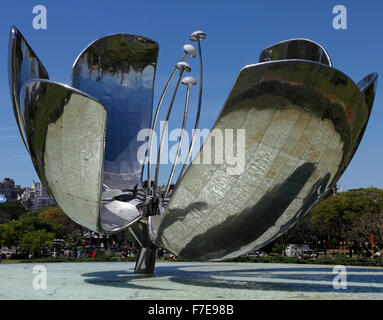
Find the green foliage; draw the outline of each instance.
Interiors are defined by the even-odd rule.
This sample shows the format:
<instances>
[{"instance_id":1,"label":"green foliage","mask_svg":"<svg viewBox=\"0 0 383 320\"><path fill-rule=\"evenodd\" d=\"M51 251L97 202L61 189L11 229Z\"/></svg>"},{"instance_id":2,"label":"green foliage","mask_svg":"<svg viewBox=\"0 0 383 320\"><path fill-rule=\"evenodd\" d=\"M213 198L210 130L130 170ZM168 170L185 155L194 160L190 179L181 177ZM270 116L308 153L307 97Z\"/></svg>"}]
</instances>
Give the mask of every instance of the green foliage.
<instances>
[{"instance_id":1,"label":"green foliage","mask_svg":"<svg viewBox=\"0 0 383 320\"><path fill-rule=\"evenodd\" d=\"M21 215L27 212L27 210L23 207L19 201L14 201L12 202L1 203L0 206L0 223L2 223L18 219Z\"/></svg>"},{"instance_id":2,"label":"green foliage","mask_svg":"<svg viewBox=\"0 0 383 320\"><path fill-rule=\"evenodd\" d=\"M36 213L26 213L21 216L18 220L10 222L9 224L14 227L18 234L21 240L23 233L30 232L43 229L48 232L56 233L60 229L60 225L47 219L39 217Z\"/></svg>"},{"instance_id":3,"label":"green foliage","mask_svg":"<svg viewBox=\"0 0 383 320\"><path fill-rule=\"evenodd\" d=\"M37 251L42 249L54 239L56 232L61 226L49 220L37 216L37 213L25 213L17 220L0 225L0 240L2 245L11 246L18 246L27 251Z\"/></svg>"},{"instance_id":4,"label":"green foliage","mask_svg":"<svg viewBox=\"0 0 383 320\"><path fill-rule=\"evenodd\" d=\"M0 224L0 242L1 246L5 246L9 247L18 243L18 240L16 231L13 226L12 226L9 224Z\"/></svg>"},{"instance_id":5,"label":"green foliage","mask_svg":"<svg viewBox=\"0 0 383 320\"><path fill-rule=\"evenodd\" d=\"M383 190L375 188L369 188L365 189L359 189L337 194L320 202L310 212L312 226L315 232L319 234L324 238L338 240L347 238L347 234L353 223L356 219L362 215L369 213L377 214L383 211Z\"/></svg>"},{"instance_id":6,"label":"green foliage","mask_svg":"<svg viewBox=\"0 0 383 320\"><path fill-rule=\"evenodd\" d=\"M375 188L362 188L358 189L336 194L323 200L313 207L311 212L286 233L269 245L269 251L282 253L284 248L287 244L294 243L294 244L315 243L319 240L323 243L323 241L337 243L345 241L355 241L361 243L368 242L369 233L374 233L377 247L383 250L383 190Z\"/></svg>"},{"instance_id":7,"label":"green foliage","mask_svg":"<svg viewBox=\"0 0 383 320\"><path fill-rule=\"evenodd\" d=\"M20 247L23 251L36 252L38 252L50 246L55 237L56 236L52 233L42 229L35 231L30 231L24 234L21 240Z\"/></svg>"},{"instance_id":8,"label":"green foliage","mask_svg":"<svg viewBox=\"0 0 383 320\"><path fill-rule=\"evenodd\" d=\"M86 240L82 238L82 234L80 230L75 230L68 234L67 237L67 243L66 243L68 248L73 249L75 250L75 254L77 254L77 248L80 246L85 246L86 244Z\"/></svg>"},{"instance_id":9,"label":"green foliage","mask_svg":"<svg viewBox=\"0 0 383 320\"><path fill-rule=\"evenodd\" d=\"M334 257L328 256L324 256L317 259L300 259L297 257L290 257L278 255L273 256L259 257L250 257L247 260L243 257L232 260L230 261L237 262L243 262L266 263L282 263L305 264L332 265L370 266L379 266L383 267L383 258L373 259L364 257L358 258L350 258L345 255L339 255Z\"/></svg>"},{"instance_id":10,"label":"green foliage","mask_svg":"<svg viewBox=\"0 0 383 320\"><path fill-rule=\"evenodd\" d=\"M62 238L66 238L68 234L70 234L76 230L80 230L81 227L70 219L60 208L55 206L50 206L52 207L46 207L41 210L38 214L38 217L41 218L51 221L52 223L60 226L56 232L58 237Z\"/></svg>"},{"instance_id":11,"label":"green foliage","mask_svg":"<svg viewBox=\"0 0 383 320\"><path fill-rule=\"evenodd\" d=\"M55 257L41 258L24 260L21 262L26 263L38 263L59 262L135 262L137 258L138 257L129 257L121 259L121 258L117 256L101 255L96 257L94 260L92 257L83 257L79 258L71 257Z\"/></svg>"}]
</instances>

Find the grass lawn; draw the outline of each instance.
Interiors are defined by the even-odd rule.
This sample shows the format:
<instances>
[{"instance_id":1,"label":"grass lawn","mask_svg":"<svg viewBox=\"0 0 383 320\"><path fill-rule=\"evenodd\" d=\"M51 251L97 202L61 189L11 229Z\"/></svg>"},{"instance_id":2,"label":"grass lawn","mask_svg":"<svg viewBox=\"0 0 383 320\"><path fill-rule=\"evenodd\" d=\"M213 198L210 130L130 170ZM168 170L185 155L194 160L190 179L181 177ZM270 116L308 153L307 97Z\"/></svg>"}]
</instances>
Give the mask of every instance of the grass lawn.
<instances>
[{"instance_id":1,"label":"grass lawn","mask_svg":"<svg viewBox=\"0 0 383 320\"><path fill-rule=\"evenodd\" d=\"M7 259L2 259L0 264L9 264L20 263L24 260L19 260Z\"/></svg>"},{"instance_id":2,"label":"grass lawn","mask_svg":"<svg viewBox=\"0 0 383 320\"><path fill-rule=\"evenodd\" d=\"M330 255L321 257L318 259L300 259L296 257L288 257L279 255L263 257L254 257L242 256L231 260L223 261L224 262L236 262L259 263L282 263L305 264L337 265L354 266L366 266L383 267L383 259L374 259L363 257L358 258L356 257L350 258L345 255L340 254L335 256ZM79 263L84 262L135 262L137 257L131 257L122 259L118 256L99 256L94 259L86 257L79 258L69 257L55 257L31 259L23 260L3 259L1 263L5 264L20 263L44 263L67 262L75 262ZM187 260L176 258L173 262L184 262ZM165 261L169 261L169 259L156 259L157 262Z\"/></svg>"}]
</instances>

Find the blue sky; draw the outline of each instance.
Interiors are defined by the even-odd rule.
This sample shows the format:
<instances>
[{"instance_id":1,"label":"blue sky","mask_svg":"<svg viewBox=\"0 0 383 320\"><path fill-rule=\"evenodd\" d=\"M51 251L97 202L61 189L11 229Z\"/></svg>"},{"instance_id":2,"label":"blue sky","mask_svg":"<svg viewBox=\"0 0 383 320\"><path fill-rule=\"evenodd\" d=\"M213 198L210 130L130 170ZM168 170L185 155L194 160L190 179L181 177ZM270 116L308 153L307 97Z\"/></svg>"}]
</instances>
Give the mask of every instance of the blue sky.
<instances>
[{"instance_id":1,"label":"blue sky","mask_svg":"<svg viewBox=\"0 0 383 320\"><path fill-rule=\"evenodd\" d=\"M157 41L160 46L154 101L158 101L163 87L174 65L183 56L182 45L189 42L189 36L192 31L202 28L208 36L203 43L204 78L203 115L200 124L200 128L211 128L223 104L240 69L247 64L256 63L262 49L279 41L298 37L309 38L323 45L331 56L334 67L346 73L356 82L372 71L382 76L382 63L383 43L380 38L383 30L383 1L340 0L336 1L325 0L319 1L296 0L286 1L254 1L242 0L236 1L196 0L187 2L170 0L139 0L90 1L24 0L13 1L3 0L2 5L2 18L0 22L0 84L0 106L1 110L0 125L0 179L10 177L23 186L28 186L38 178L16 127L9 94L7 64L8 31L11 24L18 27L46 67L52 80L69 84L72 64L76 57L89 42L111 33L131 33L145 36ZM382 104L383 100L381 86L379 82L374 106L366 132L358 150L339 183L347 189L374 186L383 188L383 173L381 166L383 133L379 124L383 118ZM40 4L46 6L48 14L48 30L36 30L32 28L33 7ZM333 7L339 4L347 7L348 30L336 30L332 27ZM179 109L173 118L175 126L179 126L184 94L179 93ZM193 76L198 77L198 61L190 61ZM191 103L196 105L197 87L192 93ZM164 169L160 179L163 183L166 178Z\"/></svg>"}]
</instances>

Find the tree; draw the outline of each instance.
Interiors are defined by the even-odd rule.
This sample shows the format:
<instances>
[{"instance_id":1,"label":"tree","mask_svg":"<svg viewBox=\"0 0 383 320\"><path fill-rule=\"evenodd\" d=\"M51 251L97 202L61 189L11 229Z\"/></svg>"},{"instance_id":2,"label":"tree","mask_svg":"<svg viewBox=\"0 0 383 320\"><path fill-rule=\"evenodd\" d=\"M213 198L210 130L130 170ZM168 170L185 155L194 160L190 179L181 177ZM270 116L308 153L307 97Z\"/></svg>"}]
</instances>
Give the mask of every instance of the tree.
<instances>
[{"instance_id":1,"label":"tree","mask_svg":"<svg viewBox=\"0 0 383 320\"><path fill-rule=\"evenodd\" d=\"M17 234L13 226L9 224L0 224L0 242L1 246L5 246L10 247L18 243L17 238Z\"/></svg>"},{"instance_id":2,"label":"tree","mask_svg":"<svg viewBox=\"0 0 383 320\"><path fill-rule=\"evenodd\" d=\"M73 230L67 237L67 246L74 249L74 253L77 258L78 248L79 246L87 244L85 243L87 242L83 239L83 235L81 231L79 230Z\"/></svg>"},{"instance_id":3,"label":"tree","mask_svg":"<svg viewBox=\"0 0 383 320\"><path fill-rule=\"evenodd\" d=\"M351 238L350 229L356 220L367 213L376 214L383 210L383 190L375 188L370 188L353 190L337 194L320 202L310 211L311 222L315 233L320 235L324 239L335 241L343 241Z\"/></svg>"},{"instance_id":4,"label":"tree","mask_svg":"<svg viewBox=\"0 0 383 320\"><path fill-rule=\"evenodd\" d=\"M58 225L61 225L61 227L57 232L57 236L60 237L64 238L69 234L75 231L76 230L81 230L81 226L80 226L71 220L59 207L51 206L52 207L47 207L42 209L40 213L38 213L38 217L41 218L48 220Z\"/></svg>"},{"instance_id":5,"label":"tree","mask_svg":"<svg viewBox=\"0 0 383 320\"><path fill-rule=\"evenodd\" d=\"M46 230L48 232L56 233L61 227L61 225L50 220L40 217L35 213L26 213L21 216L18 220L9 223L14 226L18 233L22 233L23 234L29 231L34 231L42 229ZM23 237L19 237L20 239Z\"/></svg>"},{"instance_id":6,"label":"tree","mask_svg":"<svg viewBox=\"0 0 383 320\"><path fill-rule=\"evenodd\" d=\"M20 246L23 251L28 251L33 253L35 257L40 255L41 250L43 250L46 248L51 246L53 241L55 237L54 233L48 232L45 230L41 229L36 231L31 231L24 234L21 240Z\"/></svg>"},{"instance_id":7,"label":"tree","mask_svg":"<svg viewBox=\"0 0 383 320\"><path fill-rule=\"evenodd\" d=\"M49 220L39 217L34 213L25 213L17 220L13 221L0 225L0 235L2 244L8 246L22 246L30 238L24 238L26 234L32 233L42 230L42 232L50 234L54 236L57 231L61 226Z\"/></svg>"},{"instance_id":8,"label":"tree","mask_svg":"<svg viewBox=\"0 0 383 320\"><path fill-rule=\"evenodd\" d=\"M9 202L1 203L0 206L0 223L3 223L9 221L16 220L23 214L27 212L27 211L22 205L19 201L12 201L14 202Z\"/></svg>"},{"instance_id":9,"label":"tree","mask_svg":"<svg viewBox=\"0 0 383 320\"><path fill-rule=\"evenodd\" d=\"M281 252L286 245L290 243L301 244L307 243L317 245L320 240L325 252L329 242L337 243L346 241L352 243L359 243L363 244L368 241L369 234L373 233L379 246L383 247L382 239L383 235L383 190L375 188L361 188L341 193L337 193L326 198L313 207L311 211L300 221L292 228L278 239L266 247L269 249L274 248Z\"/></svg>"},{"instance_id":10,"label":"tree","mask_svg":"<svg viewBox=\"0 0 383 320\"><path fill-rule=\"evenodd\" d=\"M313 233L312 227L310 223L310 217L306 216L295 225L287 232L285 233L273 242L265 247L263 250L268 251L278 252L284 255L286 251L287 246L290 244L301 244L310 243L315 237Z\"/></svg>"},{"instance_id":11,"label":"tree","mask_svg":"<svg viewBox=\"0 0 383 320\"><path fill-rule=\"evenodd\" d=\"M375 242L375 246L380 249L383 249L383 210L377 213L373 213L369 212L355 218L349 232L350 237L363 244L369 241L370 234L374 235Z\"/></svg>"}]
</instances>

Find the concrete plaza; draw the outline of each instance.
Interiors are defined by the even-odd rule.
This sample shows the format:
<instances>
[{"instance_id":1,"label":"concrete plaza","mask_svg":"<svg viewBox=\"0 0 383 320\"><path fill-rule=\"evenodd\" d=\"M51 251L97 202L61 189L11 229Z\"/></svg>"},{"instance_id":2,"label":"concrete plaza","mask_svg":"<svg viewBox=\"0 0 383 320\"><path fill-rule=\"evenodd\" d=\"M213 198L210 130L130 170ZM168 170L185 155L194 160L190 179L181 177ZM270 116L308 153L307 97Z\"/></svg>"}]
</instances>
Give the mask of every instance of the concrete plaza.
<instances>
[{"instance_id":1,"label":"concrete plaza","mask_svg":"<svg viewBox=\"0 0 383 320\"><path fill-rule=\"evenodd\" d=\"M333 280L337 274L333 273L333 266L278 264L230 263L195 263L163 262L157 263L156 270L154 276L137 275L133 273L134 263L102 263L94 262L92 263L55 263L43 264L47 272L46 289L33 289L33 278L40 274L32 273L37 264L0 264L0 300L17 299L148 299L196 299L200 300L209 299L326 299L383 299L383 268L357 267L346 267L347 289L334 289Z\"/></svg>"}]
</instances>

